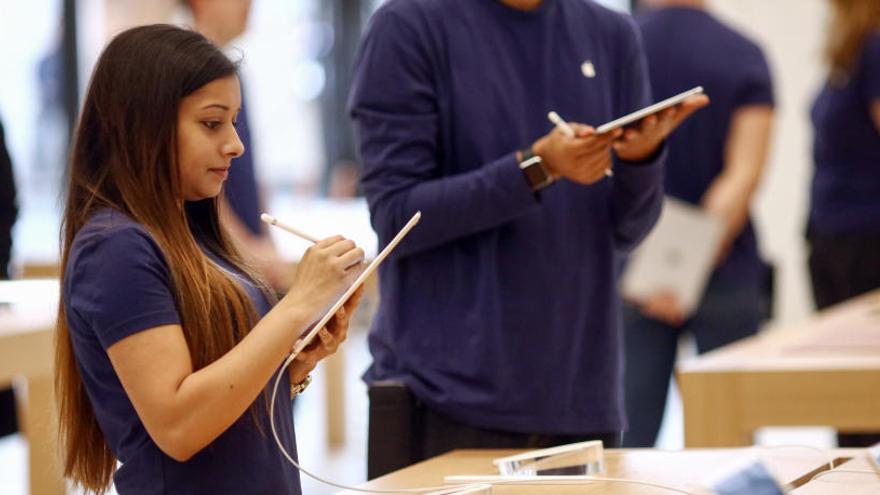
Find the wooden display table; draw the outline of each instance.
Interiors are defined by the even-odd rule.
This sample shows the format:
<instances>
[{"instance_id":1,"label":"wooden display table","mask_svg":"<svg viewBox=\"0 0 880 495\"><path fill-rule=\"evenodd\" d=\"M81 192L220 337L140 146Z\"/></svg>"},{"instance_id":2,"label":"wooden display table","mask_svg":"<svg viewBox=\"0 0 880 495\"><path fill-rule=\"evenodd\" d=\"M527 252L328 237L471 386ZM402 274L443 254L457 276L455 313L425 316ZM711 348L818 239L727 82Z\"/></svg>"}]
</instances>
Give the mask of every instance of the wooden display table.
<instances>
[{"instance_id":1,"label":"wooden display table","mask_svg":"<svg viewBox=\"0 0 880 495\"><path fill-rule=\"evenodd\" d=\"M685 491L694 490L694 485L705 477L723 469L740 458L758 455L777 473L784 482L804 487L815 484L814 491L795 493L813 495L828 495L839 493L840 485L819 480L808 483L813 474L827 467L826 458L843 459L863 455L863 451L855 449L826 451L827 457L816 451L799 448L745 449L694 449L677 452L669 452L645 449L614 449L605 451L605 471L597 476L648 481L681 489ZM364 484L359 488L378 489L390 489L442 485L445 475L489 475L498 474L490 460L520 452L511 450L457 450L400 470ZM492 495L559 494L649 495L674 492L652 487L610 482L593 482L584 484L547 486L531 485L495 485ZM339 493L355 495L351 490ZM879 483L874 485L875 491L880 487Z\"/></svg>"},{"instance_id":2,"label":"wooden display table","mask_svg":"<svg viewBox=\"0 0 880 495\"><path fill-rule=\"evenodd\" d=\"M772 329L696 358L679 366L677 376L683 402L685 426L685 443L687 447L723 447L751 445L755 429L767 426L832 426L843 432L880 432L880 290L821 312L801 325Z\"/></svg>"},{"instance_id":3,"label":"wooden display table","mask_svg":"<svg viewBox=\"0 0 880 495\"><path fill-rule=\"evenodd\" d=\"M28 477L31 495L64 495L65 487L59 462L56 432L56 412L53 389L53 371L54 349L53 338L59 287L56 280L35 280L29 281L0 282L0 386L7 387L13 383L19 409L20 428L28 444Z\"/></svg>"}]
</instances>

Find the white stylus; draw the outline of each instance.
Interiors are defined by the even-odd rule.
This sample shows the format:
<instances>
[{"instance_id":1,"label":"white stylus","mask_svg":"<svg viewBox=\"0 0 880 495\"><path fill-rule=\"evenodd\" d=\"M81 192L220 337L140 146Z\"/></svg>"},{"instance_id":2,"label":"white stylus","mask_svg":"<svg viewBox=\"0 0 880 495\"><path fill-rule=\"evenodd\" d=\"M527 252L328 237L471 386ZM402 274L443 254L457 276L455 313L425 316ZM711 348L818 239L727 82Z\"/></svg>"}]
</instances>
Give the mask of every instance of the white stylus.
<instances>
[{"instance_id":1,"label":"white stylus","mask_svg":"<svg viewBox=\"0 0 880 495\"><path fill-rule=\"evenodd\" d=\"M575 132L572 128L559 114L554 111L550 111L548 114L548 119L568 137L575 137Z\"/></svg>"},{"instance_id":2,"label":"white stylus","mask_svg":"<svg viewBox=\"0 0 880 495\"><path fill-rule=\"evenodd\" d=\"M260 217L263 222L280 228L286 231L313 243L320 241L316 238L282 222L273 216L263 212Z\"/></svg>"}]
</instances>

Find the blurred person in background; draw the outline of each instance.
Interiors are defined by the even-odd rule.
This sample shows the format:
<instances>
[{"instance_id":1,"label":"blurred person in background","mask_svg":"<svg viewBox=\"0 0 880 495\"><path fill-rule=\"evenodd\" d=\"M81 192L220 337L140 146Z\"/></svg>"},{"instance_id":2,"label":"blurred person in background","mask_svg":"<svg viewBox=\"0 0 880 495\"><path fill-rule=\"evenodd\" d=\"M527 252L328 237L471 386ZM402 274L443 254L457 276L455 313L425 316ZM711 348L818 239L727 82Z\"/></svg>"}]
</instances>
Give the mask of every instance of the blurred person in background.
<instances>
[{"instance_id":1,"label":"blurred person in background","mask_svg":"<svg viewBox=\"0 0 880 495\"><path fill-rule=\"evenodd\" d=\"M692 315L685 316L673 292L658 293L644 301L626 303L624 307L624 336L626 352L626 408L630 426L622 438L624 447L653 447L662 422L670 378L676 358L679 336L690 331L694 336L700 354L756 333L761 322L767 268L759 255L756 234L750 219L750 208L766 162L774 112L774 102L770 70L759 46L706 12L704 0L646 0L646 9L636 16L643 36L654 98L666 98L701 84L713 103L687 121L668 140L669 153L665 181L666 194L699 207L722 220L724 231L714 270L699 306Z\"/></svg>"},{"instance_id":2,"label":"blurred person in background","mask_svg":"<svg viewBox=\"0 0 880 495\"><path fill-rule=\"evenodd\" d=\"M8 279L10 274L9 267L12 245L12 230L18 213L16 191L11 159L6 144L3 126L0 121L0 280ZM0 437L14 433L18 430L17 426L15 400L12 389L0 390Z\"/></svg>"},{"instance_id":3,"label":"blurred person in background","mask_svg":"<svg viewBox=\"0 0 880 495\"><path fill-rule=\"evenodd\" d=\"M18 212L16 186L14 178L12 162L5 140L5 134L2 122L0 120L0 279L8 279L10 274L9 264L11 259L12 243L12 231Z\"/></svg>"},{"instance_id":4,"label":"blurred person in background","mask_svg":"<svg viewBox=\"0 0 880 495\"><path fill-rule=\"evenodd\" d=\"M813 155L815 168L811 189L807 236L809 247L809 268L816 307L822 309L880 287L880 3L876 0L830 0L831 16L825 47L825 56L829 66L828 75L813 104L811 114L814 131ZM839 435L840 446L864 446L880 441L880 435Z\"/></svg>"},{"instance_id":5,"label":"blurred person in background","mask_svg":"<svg viewBox=\"0 0 880 495\"><path fill-rule=\"evenodd\" d=\"M224 197L221 201L221 213L222 221L238 245L239 249L276 290L283 290L287 287L291 273L287 265L280 257L266 225L260 221L260 215L266 208L261 196L256 171L246 99L246 89L242 87L242 107L238 117L238 134L248 152L235 160L224 190ZM252 0L186 0L186 4L192 15L193 27L219 47L225 48L246 31Z\"/></svg>"}]
</instances>

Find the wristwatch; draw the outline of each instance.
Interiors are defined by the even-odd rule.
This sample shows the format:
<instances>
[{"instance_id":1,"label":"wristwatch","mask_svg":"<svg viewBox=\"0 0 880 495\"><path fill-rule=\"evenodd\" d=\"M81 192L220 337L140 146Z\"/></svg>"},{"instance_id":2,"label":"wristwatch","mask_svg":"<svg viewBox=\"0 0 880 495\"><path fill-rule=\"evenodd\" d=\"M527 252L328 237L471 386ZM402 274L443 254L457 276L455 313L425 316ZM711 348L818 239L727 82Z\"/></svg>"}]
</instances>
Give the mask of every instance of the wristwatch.
<instances>
[{"instance_id":1,"label":"wristwatch","mask_svg":"<svg viewBox=\"0 0 880 495\"><path fill-rule=\"evenodd\" d=\"M291 397L295 397L296 395L300 394L308 387L312 380L312 377L309 373L301 382L297 384L291 385L290 391Z\"/></svg>"},{"instance_id":2,"label":"wristwatch","mask_svg":"<svg viewBox=\"0 0 880 495\"><path fill-rule=\"evenodd\" d=\"M553 183L554 179L543 164L540 156L535 155L531 147L521 151L521 159L519 166L523 172L525 177L533 192L537 192Z\"/></svg>"}]
</instances>

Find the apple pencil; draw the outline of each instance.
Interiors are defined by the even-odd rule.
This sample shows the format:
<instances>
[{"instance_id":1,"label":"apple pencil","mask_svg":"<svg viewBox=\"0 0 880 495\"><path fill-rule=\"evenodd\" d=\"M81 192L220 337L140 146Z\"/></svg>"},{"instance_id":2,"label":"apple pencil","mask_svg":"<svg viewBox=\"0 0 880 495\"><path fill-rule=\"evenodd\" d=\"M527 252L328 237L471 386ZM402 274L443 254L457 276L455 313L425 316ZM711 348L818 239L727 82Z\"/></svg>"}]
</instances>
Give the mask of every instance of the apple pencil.
<instances>
[{"instance_id":1,"label":"apple pencil","mask_svg":"<svg viewBox=\"0 0 880 495\"><path fill-rule=\"evenodd\" d=\"M278 219L273 216L266 213L262 213L260 218L264 222L282 229L299 237L316 244L319 240L316 238L279 221Z\"/></svg>"},{"instance_id":2,"label":"apple pencil","mask_svg":"<svg viewBox=\"0 0 880 495\"><path fill-rule=\"evenodd\" d=\"M575 137L575 133L571 126L554 111L550 111L548 114L548 119L568 137Z\"/></svg>"}]
</instances>

